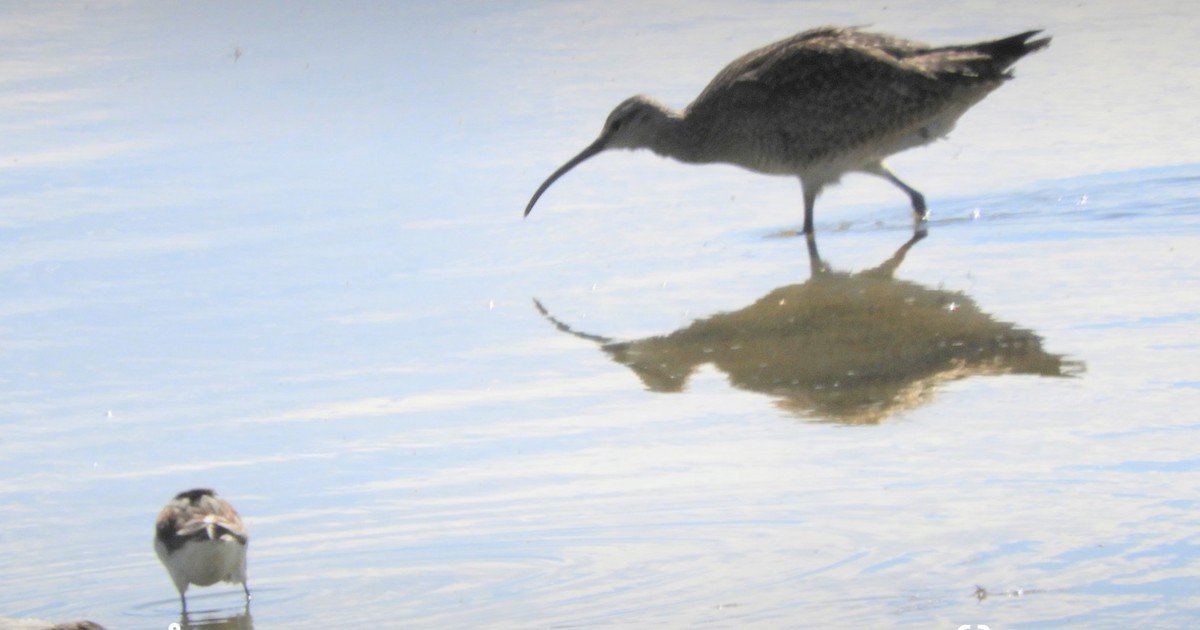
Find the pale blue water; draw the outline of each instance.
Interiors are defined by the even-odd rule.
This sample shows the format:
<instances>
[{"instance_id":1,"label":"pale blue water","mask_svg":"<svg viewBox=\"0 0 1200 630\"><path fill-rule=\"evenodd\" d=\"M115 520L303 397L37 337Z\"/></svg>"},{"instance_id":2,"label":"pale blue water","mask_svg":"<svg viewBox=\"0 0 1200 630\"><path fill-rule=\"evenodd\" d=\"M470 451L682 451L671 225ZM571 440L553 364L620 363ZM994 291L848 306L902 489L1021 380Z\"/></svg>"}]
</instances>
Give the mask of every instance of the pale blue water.
<instances>
[{"instance_id":1,"label":"pale blue water","mask_svg":"<svg viewBox=\"0 0 1200 630\"><path fill-rule=\"evenodd\" d=\"M111 628L163 628L179 620L177 595L151 550L152 519L174 492L210 485L229 498L247 518L253 619L244 616L238 587L192 589L193 621L230 619L226 627L1188 627L1200 620L1200 143L1192 132L1200 81L1171 61L1190 36L1174 12L1093 6L1049 10L1039 3L922 7L678 4L633 8L589 3L421 8L154 4L5 6L0 21L0 617L90 618ZM951 140L898 157L892 164L934 208L928 237L913 244L889 281L858 274L886 262L912 236L904 198L885 184L851 176L817 207L819 254L842 281L823 295L857 326L820 328L808 310L807 337L747 309L765 298L816 303L805 240L788 236L801 222L796 183L721 167L680 166L645 154L602 156L559 181L527 220L519 218L529 193L560 162L592 140L609 108L630 93L649 92L682 106L726 60L788 32L822 23L861 23L937 42L1047 28L1054 46L1018 66L1018 77L964 118ZM641 373L593 341L570 336L539 314L535 299L559 322L620 344L670 336L739 311L748 319L713 340L664 347L690 353L686 384L668 387L642 377L667 361L654 344L636 347ZM966 320L964 336L940 345L870 314L931 300L919 319ZM868 361L890 385L887 399L854 397ZM765 358L742 360L738 352L759 345Z\"/></svg>"}]
</instances>

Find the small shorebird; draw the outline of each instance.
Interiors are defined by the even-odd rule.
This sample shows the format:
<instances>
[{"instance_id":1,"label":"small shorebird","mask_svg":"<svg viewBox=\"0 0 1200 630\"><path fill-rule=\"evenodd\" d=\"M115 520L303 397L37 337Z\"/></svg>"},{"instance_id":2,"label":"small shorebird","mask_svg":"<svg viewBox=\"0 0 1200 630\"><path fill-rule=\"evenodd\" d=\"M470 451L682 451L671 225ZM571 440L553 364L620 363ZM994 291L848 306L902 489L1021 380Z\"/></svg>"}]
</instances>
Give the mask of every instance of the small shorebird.
<instances>
[{"instance_id":1,"label":"small shorebird","mask_svg":"<svg viewBox=\"0 0 1200 630\"><path fill-rule=\"evenodd\" d=\"M251 598L246 582L246 550L248 542L248 533L239 515L232 505L210 489L192 489L178 494L161 510L157 518L154 545L157 555L168 571L180 595L182 609L186 614L187 606L185 593L189 585L208 586L220 581L242 584L248 604Z\"/></svg>"},{"instance_id":2,"label":"small shorebird","mask_svg":"<svg viewBox=\"0 0 1200 630\"><path fill-rule=\"evenodd\" d=\"M928 216L924 198L885 167L883 160L894 153L925 144L948 134L961 115L1012 76L1008 69L1022 56L1045 47L1051 38L1031 39L1041 31L1035 30L992 41L939 47L851 28L827 27L812 29L748 53L727 65L686 109L679 113L644 96L633 96L616 107L608 117L598 139L550 175L532 196L525 210L526 217L545 190L562 175L589 158L609 148L644 149L688 163L730 163L764 174L799 176L805 205L804 232L811 235L814 203L824 186L837 182L848 171L881 176L908 194L917 220Z\"/></svg>"}]
</instances>

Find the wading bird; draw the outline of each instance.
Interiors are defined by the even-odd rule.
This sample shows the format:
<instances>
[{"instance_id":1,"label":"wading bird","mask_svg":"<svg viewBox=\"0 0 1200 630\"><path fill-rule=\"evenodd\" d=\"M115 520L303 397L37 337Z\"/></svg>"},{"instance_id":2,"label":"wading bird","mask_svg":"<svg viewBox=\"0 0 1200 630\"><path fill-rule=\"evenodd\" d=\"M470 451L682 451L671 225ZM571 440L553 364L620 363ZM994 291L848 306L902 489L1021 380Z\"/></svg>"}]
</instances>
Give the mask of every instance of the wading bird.
<instances>
[{"instance_id":1,"label":"wading bird","mask_svg":"<svg viewBox=\"0 0 1200 630\"><path fill-rule=\"evenodd\" d=\"M764 174L799 176L805 205L804 233L812 234L814 202L823 188L849 172L867 173L886 179L909 195L918 221L928 216L923 195L892 174L882 160L895 153L926 144L949 133L961 115L1012 76L1008 69L1022 56L1045 47L1051 38L1031 39L1041 31L1035 30L988 42L938 47L854 28L826 27L810 30L748 53L726 66L687 108L679 113L645 96L633 96L616 107L608 117L597 140L550 175L535 192L525 210L526 217L545 190L567 171L608 148L648 149L687 163L730 163Z\"/></svg>"},{"instance_id":2,"label":"wading bird","mask_svg":"<svg viewBox=\"0 0 1200 630\"><path fill-rule=\"evenodd\" d=\"M220 581L242 584L248 604L251 598L246 582L246 550L248 542L248 533L238 513L230 503L209 489L194 489L177 494L161 511L157 517L154 545L157 555L168 571L180 595L182 609L186 614L187 606L185 593L189 585L208 586Z\"/></svg>"}]
</instances>

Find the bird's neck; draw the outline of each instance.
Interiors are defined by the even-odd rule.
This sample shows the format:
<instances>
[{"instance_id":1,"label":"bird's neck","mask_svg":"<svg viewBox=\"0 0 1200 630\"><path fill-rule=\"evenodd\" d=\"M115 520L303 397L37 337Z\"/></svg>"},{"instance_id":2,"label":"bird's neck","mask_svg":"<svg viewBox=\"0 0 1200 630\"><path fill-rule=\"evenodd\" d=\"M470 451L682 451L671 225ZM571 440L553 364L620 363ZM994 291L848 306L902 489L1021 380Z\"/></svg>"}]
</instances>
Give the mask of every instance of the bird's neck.
<instances>
[{"instance_id":1,"label":"bird's neck","mask_svg":"<svg viewBox=\"0 0 1200 630\"><path fill-rule=\"evenodd\" d=\"M698 144L685 116L681 113L662 106L658 111L660 117L654 121L653 132L644 138L644 146L658 154L684 162L701 162L705 161L700 155Z\"/></svg>"}]
</instances>

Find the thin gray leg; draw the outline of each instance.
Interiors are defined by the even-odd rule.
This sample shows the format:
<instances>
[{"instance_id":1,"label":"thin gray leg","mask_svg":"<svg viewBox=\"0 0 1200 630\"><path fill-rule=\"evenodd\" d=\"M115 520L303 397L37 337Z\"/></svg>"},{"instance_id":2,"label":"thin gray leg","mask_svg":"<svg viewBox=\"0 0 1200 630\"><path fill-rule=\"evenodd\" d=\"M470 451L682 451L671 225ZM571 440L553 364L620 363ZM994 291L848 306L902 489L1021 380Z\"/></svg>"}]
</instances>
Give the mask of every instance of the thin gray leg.
<instances>
[{"instance_id":1,"label":"thin gray leg","mask_svg":"<svg viewBox=\"0 0 1200 630\"><path fill-rule=\"evenodd\" d=\"M813 220L815 201L822 187L821 185L801 180L802 191L804 200L805 214L803 233L810 236L814 233Z\"/></svg>"},{"instance_id":2,"label":"thin gray leg","mask_svg":"<svg viewBox=\"0 0 1200 630\"><path fill-rule=\"evenodd\" d=\"M881 163L878 163L869 167L863 169L863 171L883 178L898 187L910 196L914 213L918 219L923 220L927 218L928 212L925 204L925 200L922 194L905 183L897 177Z\"/></svg>"}]
</instances>

